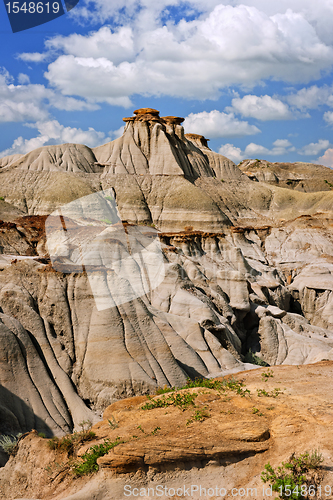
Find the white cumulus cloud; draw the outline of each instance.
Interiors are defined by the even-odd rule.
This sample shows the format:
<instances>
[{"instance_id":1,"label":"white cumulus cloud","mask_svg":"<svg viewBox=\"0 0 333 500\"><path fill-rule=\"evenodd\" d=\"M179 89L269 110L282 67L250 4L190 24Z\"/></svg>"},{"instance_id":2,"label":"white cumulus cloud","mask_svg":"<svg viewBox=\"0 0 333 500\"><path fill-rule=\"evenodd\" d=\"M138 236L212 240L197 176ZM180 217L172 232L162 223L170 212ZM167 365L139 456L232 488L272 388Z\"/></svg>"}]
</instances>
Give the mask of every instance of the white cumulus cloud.
<instances>
[{"instance_id":1,"label":"white cumulus cloud","mask_svg":"<svg viewBox=\"0 0 333 500\"><path fill-rule=\"evenodd\" d=\"M97 131L93 128L89 127L89 130L83 130L79 128L71 127L66 127L58 122L57 120L51 120L47 121L41 121L34 124L29 124L29 128L37 128L39 135L30 139L25 139L21 136L15 139L11 147L1 152L0 153L0 157L19 153L24 154L44 145L53 145L65 143L73 143L84 144L90 147L94 147L107 142L111 140L110 137L106 137L104 133Z\"/></svg>"},{"instance_id":2,"label":"white cumulus cloud","mask_svg":"<svg viewBox=\"0 0 333 500\"><path fill-rule=\"evenodd\" d=\"M228 158L233 161L237 164L245 158L243 152L242 154L241 148L236 147L233 145L229 143L222 145L219 150L219 154L220 154Z\"/></svg>"},{"instance_id":3,"label":"white cumulus cloud","mask_svg":"<svg viewBox=\"0 0 333 500\"><path fill-rule=\"evenodd\" d=\"M28 75L20 73L18 77L20 84L15 86L12 82L13 78L8 74L0 74L0 122L40 121L45 120L49 117L49 109L52 107L57 109L70 111L91 110L98 108L98 105L71 97L64 96L40 84L30 84Z\"/></svg>"},{"instance_id":4,"label":"white cumulus cloud","mask_svg":"<svg viewBox=\"0 0 333 500\"><path fill-rule=\"evenodd\" d=\"M321 139L316 143L311 143L305 146L298 151L301 155L313 156L317 156L320 152L328 148L330 144L329 140L325 140Z\"/></svg>"},{"instance_id":5,"label":"white cumulus cloud","mask_svg":"<svg viewBox=\"0 0 333 500\"><path fill-rule=\"evenodd\" d=\"M333 125L333 112L329 111L328 111L324 113L323 117L326 122L330 125Z\"/></svg>"},{"instance_id":6,"label":"white cumulus cloud","mask_svg":"<svg viewBox=\"0 0 333 500\"><path fill-rule=\"evenodd\" d=\"M325 105L333 107L333 86L324 85L320 87L314 85L310 87L305 87L300 90L296 93L286 96L286 99L289 104L301 110L312 109L317 109L320 105Z\"/></svg>"},{"instance_id":7,"label":"white cumulus cloud","mask_svg":"<svg viewBox=\"0 0 333 500\"><path fill-rule=\"evenodd\" d=\"M45 75L49 82L64 95L80 96L87 99L125 106L131 106L130 98L134 94L153 96L165 95L198 99L217 98L223 88L233 85L243 85L252 86L264 79L272 79L293 82L304 82L320 77L322 71L332 67L333 48L321 40L316 28L306 18L303 12L295 12L289 8L285 12L269 15L255 6L239 5L223 5L210 2L210 11L192 20L184 19L177 23L170 21L163 26L163 18L158 18L152 2L145 2L143 10L132 10L133 18L129 17L126 25L113 30L106 26L95 32L84 35L57 36L47 42L47 50L61 53L49 65ZM265 118L269 116L268 107L272 108L276 116L287 116L287 106L266 98L266 102L262 102L264 109L255 111ZM203 2L197 2L198 6L203 7Z\"/></svg>"},{"instance_id":8,"label":"white cumulus cloud","mask_svg":"<svg viewBox=\"0 0 333 500\"><path fill-rule=\"evenodd\" d=\"M239 137L249 135L253 135L258 133L261 131L255 126L250 124L246 121L237 120L233 113L225 113L217 110L209 112L204 111L196 114L192 113L187 116L184 122L184 128L187 133L196 133L204 135L208 138L229 137Z\"/></svg>"},{"instance_id":9,"label":"white cumulus cloud","mask_svg":"<svg viewBox=\"0 0 333 500\"><path fill-rule=\"evenodd\" d=\"M275 120L288 120L293 118L293 114L290 110L288 105L276 98L266 95L262 96L250 95L246 95L242 98L239 97L232 99L232 105L231 109L245 117L252 117L262 121Z\"/></svg>"},{"instance_id":10,"label":"white cumulus cloud","mask_svg":"<svg viewBox=\"0 0 333 500\"><path fill-rule=\"evenodd\" d=\"M227 144L220 146L219 153L231 159L237 163L244 159L252 159L254 158L263 159L267 156L278 156L287 154L287 153L295 151L295 148L289 140L285 139L278 139L273 142L273 147L270 149L263 146L255 143L251 143L247 145L244 151L237 147L232 144Z\"/></svg>"},{"instance_id":11,"label":"white cumulus cloud","mask_svg":"<svg viewBox=\"0 0 333 500\"><path fill-rule=\"evenodd\" d=\"M331 148L330 148L325 151L324 155L318 158L318 163L328 167L333 168L333 149Z\"/></svg>"}]
</instances>

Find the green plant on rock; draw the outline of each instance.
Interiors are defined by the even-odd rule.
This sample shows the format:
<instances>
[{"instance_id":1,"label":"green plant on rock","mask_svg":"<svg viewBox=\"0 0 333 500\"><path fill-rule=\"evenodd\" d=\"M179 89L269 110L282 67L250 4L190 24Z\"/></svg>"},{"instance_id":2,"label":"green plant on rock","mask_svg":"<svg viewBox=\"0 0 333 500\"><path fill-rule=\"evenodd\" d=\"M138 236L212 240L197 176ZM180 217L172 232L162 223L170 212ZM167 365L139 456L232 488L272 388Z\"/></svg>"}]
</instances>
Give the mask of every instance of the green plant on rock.
<instances>
[{"instance_id":1,"label":"green plant on rock","mask_svg":"<svg viewBox=\"0 0 333 500\"><path fill-rule=\"evenodd\" d=\"M203 387L216 390L225 392L227 390L235 391L238 395L244 396L251 393L248 389L244 389L244 383L236 379L232 376L231 378L221 380L201 379L196 379L193 381L188 378L186 388Z\"/></svg>"},{"instance_id":2,"label":"green plant on rock","mask_svg":"<svg viewBox=\"0 0 333 500\"><path fill-rule=\"evenodd\" d=\"M222 380L217 380L201 378L197 378L193 380L188 377L186 385L178 388L174 387L169 387L165 386L156 390L156 395L160 395L185 389L198 388L204 388L216 390L221 392L225 392L227 390L235 391L238 395L244 396L251 393L248 389L244 389L244 383L236 379L232 375L232 377ZM161 403L157 403L162 407L169 406L169 404Z\"/></svg>"},{"instance_id":3,"label":"green plant on rock","mask_svg":"<svg viewBox=\"0 0 333 500\"><path fill-rule=\"evenodd\" d=\"M186 425L188 425L194 421L201 422L211 417L210 413L208 412L206 407L202 408L204 409L199 409L195 411L194 415L189 419L187 420Z\"/></svg>"},{"instance_id":4,"label":"green plant on rock","mask_svg":"<svg viewBox=\"0 0 333 500\"><path fill-rule=\"evenodd\" d=\"M3 450L6 453L11 456L15 456L17 449L18 440L22 433L17 433L19 434L11 435L4 435L0 436L0 446Z\"/></svg>"},{"instance_id":5,"label":"green plant on rock","mask_svg":"<svg viewBox=\"0 0 333 500\"><path fill-rule=\"evenodd\" d=\"M83 420L78 424L81 429L81 432L84 432L90 430L92 426L92 421L90 420Z\"/></svg>"},{"instance_id":6,"label":"green plant on rock","mask_svg":"<svg viewBox=\"0 0 333 500\"><path fill-rule=\"evenodd\" d=\"M93 440L97 436L94 432L90 430L83 430L80 432L76 432L72 434L69 434L60 438L55 436L48 440L47 444L50 449L55 451L58 450L62 452L66 452L69 456L74 455L76 449L85 442Z\"/></svg>"},{"instance_id":7,"label":"green plant on rock","mask_svg":"<svg viewBox=\"0 0 333 500\"><path fill-rule=\"evenodd\" d=\"M169 387L165 385L163 388L160 387L156 389L156 395L159 395L176 391L177 389L174 387Z\"/></svg>"},{"instance_id":8,"label":"green plant on rock","mask_svg":"<svg viewBox=\"0 0 333 500\"><path fill-rule=\"evenodd\" d=\"M116 421L114 416L112 414L110 419L108 419L108 421L109 427L113 430L119 427L119 425L117 421Z\"/></svg>"},{"instance_id":9,"label":"green plant on rock","mask_svg":"<svg viewBox=\"0 0 333 500\"><path fill-rule=\"evenodd\" d=\"M194 406L194 401L197 396L197 393L177 393L169 395L167 398L163 395L160 399L151 400L141 407L142 410L149 410L157 408L164 408L170 406L175 406L184 411L190 406Z\"/></svg>"},{"instance_id":10,"label":"green plant on rock","mask_svg":"<svg viewBox=\"0 0 333 500\"><path fill-rule=\"evenodd\" d=\"M310 453L306 452L298 457L293 453L287 462L282 462L282 466L278 466L276 470L268 462L265 466L265 471L262 471L261 478L264 483L268 482L272 485L272 490L278 493L280 499L291 500L313 498L316 494L317 487L320 481L320 477L316 472L320 467L323 461L323 457L318 450L314 450Z\"/></svg>"},{"instance_id":11,"label":"green plant on rock","mask_svg":"<svg viewBox=\"0 0 333 500\"><path fill-rule=\"evenodd\" d=\"M112 449L116 446L124 442L118 436L114 442L107 439L102 443L92 446L80 457L81 461L77 461L72 464L72 472L77 476L81 476L93 473L98 471L99 467L97 463L97 459L105 455Z\"/></svg>"},{"instance_id":12,"label":"green plant on rock","mask_svg":"<svg viewBox=\"0 0 333 500\"><path fill-rule=\"evenodd\" d=\"M261 374L263 381L267 382L268 378L273 378L274 374L272 370L270 369L269 368L266 372L262 372L262 376Z\"/></svg>"},{"instance_id":13,"label":"green plant on rock","mask_svg":"<svg viewBox=\"0 0 333 500\"><path fill-rule=\"evenodd\" d=\"M271 397L275 398L279 396L279 395L284 393L279 389L281 388L275 388L270 392L269 392L264 389L257 389L257 393L258 397Z\"/></svg>"}]
</instances>

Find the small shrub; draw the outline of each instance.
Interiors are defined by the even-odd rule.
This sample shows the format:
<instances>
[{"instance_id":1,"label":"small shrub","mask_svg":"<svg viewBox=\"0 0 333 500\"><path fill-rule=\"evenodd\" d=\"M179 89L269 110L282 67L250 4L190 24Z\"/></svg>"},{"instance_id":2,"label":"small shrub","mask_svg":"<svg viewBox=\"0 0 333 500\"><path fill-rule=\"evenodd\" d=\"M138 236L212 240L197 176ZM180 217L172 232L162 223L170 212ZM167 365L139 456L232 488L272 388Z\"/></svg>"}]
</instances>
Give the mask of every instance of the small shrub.
<instances>
[{"instance_id":1,"label":"small shrub","mask_svg":"<svg viewBox=\"0 0 333 500\"><path fill-rule=\"evenodd\" d=\"M111 414L111 419L108 419L108 423L111 429L113 430L119 427L119 425L116 421L114 416L112 415Z\"/></svg>"},{"instance_id":2,"label":"small shrub","mask_svg":"<svg viewBox=\"0 0 333 500\"><path fill-rule=\"evenodd\" d=\"M205 379L201 379L199 378L194 380L188 379L187 382L186 388L194 388L201 387L218 390L219 391L223 391L230 390L234 391L242 396L244 396L251 393L248 389L243 389L244 383L236 379L233 376L228 379L225 379L221 381L217 380Z\"/></svg>"},{"instance_id":3,"label":"small shrub","mask_svg":"<svg viewBox=\"0 0 333 500\"><path fill-rule=\"evenodd\" d=\"M40 433L39 431L38 436L42 438L46 438L46 437L45 433L41 432Z\"/></svg>"},{"instance_id":4,"label":"small shrub","mask_svg":"<svg viewBox=\"0 0 333 500\"><path fill-rule=\"evenodd\" d=\"M215 380L203 378L197 378L194 380L188 378L185 386L177 387L169 387L165 386L156 390L156 395L161 395L186 389L195 388L203 388L212 389L225 392L226 390L230 390L234 391L243 396L251 392L247 389L243 389L244 383L232 377L231 378L222 380ZM160 403L161 407L169 405Z\"/></svg>"},{"instance_id":5,"label":"small shrub","mask_svg":"<svg viewBox=\"0 0 333 500\"><path fill-rule=\"evenodd\" d=\"M4 197L1 196L0 199L2 201L4 201Z\"/></svg>"},{"instance_id":6,"label":"small shrub","mask_svg":"<svg viewBox=\"0 0 333 500\"><path fill-rule=\"evenodd\" d=\"M203 421L211 416L206 407L205 408L196 410L192 418L188 419L186 425L188 425L194 421L202 422Z\"/></svg>"},{"instance_id":7,"label":"small shrub","mask_svg":"<svg viewBox=\"0 0 333 500\"><path fill-rule=\"evenodd\" d=\"M283 390L282 392L279 388L275 388L273 391L269 392L263 389L257 389L257 393L258 397L271 397L275 398L278 397L279 394L283 394Z\"/></svg>"},{"instance_id":8,"label":"small shrub","mask_svg":"<svg viewBox=\"0 0 333 500\"><path fill-rule=\"evenodd\" d=\"M61 438L55 437L55 436L48 440L47 445L52 450L58 450L62 452L66 452L69 455L74 455L75 451L79 446L85 442L93 440L97 436L94 432L90 430L84 430L80 432L74 432L76 433L66 435Z\"/></svg>"},{"instance_id":9,"label":"small shrub","mask_svg":"<svg viewBox=\"0 0 333 500\"><path fill-rule=\"evenodd\" d=\"M176 388L174 387L169 387L165 385L163 388L157 388L156 393L154 394L159 395L167 393L176 391Z\"/></svg>"},{"instance_id":10,"label":"small shrub","mask_svg":"<svg viewBox=\"0 0 333 500\"><path fill-rule=\"evenodd\" d=\"M105 455L112 449L116 446L124 442L120 440L120 437L117 437L116 441L112 442L106 438L103 443L97 444L91 447L80 457L81 461L75 462L72 466L72 472L77 476L81 476L92 473L97 472L99 468L97 462L98 458Z\"/></svg>"},{"instance_id":11,"label":"small shrub","mask_svg":"<svg viewBox=\"0 0 333 500\"><path fill-rule=\"evenodd\" d=\"M194 401L197 396L197 393L175 393L177 394L172 394L166 398L164 395L160 398L146 403L145 405L140 408L143 410L149 410L157 408L162 408L170 406L176 406L184 412L189 406L194 405Z\"/></svg>"},{"instance_id":12,"label":"small shrub","mask_svg":"<svg viewBox=\"0 0 333 500\"><path fill-rule=\"evenodd\" d=\"M264 371L261 376L262 376L263 381L267 382L268 378L273 378L274 375L272 370L268 369L265 373Z\"/></svg>"},{"instance_id":13,"label":"small shrub","mask_svg":"<svg viewBox=\"0 0 333 500\"><path fill-rule=\"evenodd\" d=\"M152 435L156 435L159 430L161 430L161 428L160 427L156 427L151 433Z\"/></svg>"},{"instance_id":14,"label":"small shrub","mask_svg":"<svg viewBox=\"0 0 333 500\"><path fill-rule=\"evenodd\" d=\"M268 367L270 365L264 361L253 353L251 349L249 349L249 350L244 357L244 362L254 364L260 366Z\"/></svg>"},{"instance_id":15,"label":"small shrub","mask_svg":"<svg viewBox=\"0 0 333 500\"><path fill-rule=\"evenodd\" d=\"M254 407L252 409L252 413L257 415L259 416L263 416L263 413L260 412L258 408Z\"/></svg>"},{"instance_id":16,"label":"small shrub","mask_svg":"<svg viewBox=\"0 0 333 500\"><path fill-rule=\"evenodd\" d=\"M89 430L92 426L92 421L90 420L86 420L82 421L78 424L81 428L81 432L84 432Z\"/></svg>"},{"instance_id":17,"label":"small shrub","mask_svg":"<svg viewBox=\"0 0 333 500\"><path fill-rule=\"evenodd\" d=\"M322 454L316 449L315 449L311 451L311 454L307 453L308 456L306 458L307 464L309 469L318 469L321 465L324 460Z\"/></svg>"},{"instance_id":18,"label":"small shrub","mask_svg":"<svg viewBox=\"0 0 333 500\"><path fill-rule=\"evenodd\" d=\"M19 433L15 435L2 435L0 438L0 446L3 450L6 453L11 456L15 456L17 450L18 438L23 434Z\"/></svg>"},{"instance_id":19,"label":"small shrub","mask_svg":"<svg viewBox=\"0 0 333 500\"><path fill-rule=\"evenodd\" d=\"M261 478L264 483L269 482L272 486L272 490L279 493L279 498L292 500L314 498L319 480L321 479L312 472L320 468L323 458L319 451L315 450L310 453L306 452L298 457L293 453L288 462L284 463L275 470L269 463L265 465L265 471L262 471Z\"/></svg>"}]
</instances>

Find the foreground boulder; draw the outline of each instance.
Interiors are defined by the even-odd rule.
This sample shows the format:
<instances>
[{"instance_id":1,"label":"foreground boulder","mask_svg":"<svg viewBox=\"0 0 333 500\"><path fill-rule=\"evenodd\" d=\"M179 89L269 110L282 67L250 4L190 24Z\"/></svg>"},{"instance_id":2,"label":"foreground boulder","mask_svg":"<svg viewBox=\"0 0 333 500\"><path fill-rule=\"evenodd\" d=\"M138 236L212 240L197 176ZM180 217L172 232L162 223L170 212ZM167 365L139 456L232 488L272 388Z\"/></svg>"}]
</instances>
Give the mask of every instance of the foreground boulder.
<instances>
[{"instance_id":1,"label":"foreground boulder","mask_svg":"<svg viewBox=\"0 0 333 500\"><path fill-rule=\"evenodd\" d=\"M141 492L141 497L149 498L147 491L162 491L161 498L170 498L173 489L184 488L182 496L189 499L203 498L203 491L190 487L198 484L202 488L217 488L225 498L242 498L244 489L260 500L269 496L269 484L264 484L259 476L269 462L275 469L294 454L298 455L315 450L323 459L322 467L316 471L316 489L321 483L322 489L333 482L330 467L333 445L329 431L333 416L332 405L326 403L332 399L332 385L321 382L332 378L332 361L305 366L276 366L271 369L263 368L242 373L241 380L229 379L214 388L198 387L174 391L148 399L144 396L122 400L109 406L104 413L103 420L91 428L96 434L94 440L82 444L72 452L50 449L47 440L32 432L21 438L17 452L0 472L1 499L12 500L16 498L70 500L90 500L96 498L103 500L126 498L132 492L133 496ZM99 471L78 476L75 471L85 460L81 458L90 448L110 441L116 445L97 459ZM171 403L162 407L151 408L163 398Z\"/></svg>"}]
</instances>

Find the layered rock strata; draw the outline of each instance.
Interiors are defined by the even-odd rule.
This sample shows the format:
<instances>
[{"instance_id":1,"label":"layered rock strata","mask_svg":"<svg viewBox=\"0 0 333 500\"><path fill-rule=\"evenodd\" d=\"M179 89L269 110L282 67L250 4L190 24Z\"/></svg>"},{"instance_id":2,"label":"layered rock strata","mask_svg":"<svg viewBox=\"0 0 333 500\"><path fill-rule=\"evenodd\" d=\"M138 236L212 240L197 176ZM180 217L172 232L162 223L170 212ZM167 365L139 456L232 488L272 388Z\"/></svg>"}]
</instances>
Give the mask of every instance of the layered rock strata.
<instances>
[{"instance_id":1,"label":"layered rock strata","mask_svg":"<svg viewBox=\"0 0 333 500\"><path fill-rule=\"evenodd\" d=\"M156 110L143 109L127 120L122 138L93 150L81 145L48 146L24 155L1 159L0 175L2 188L0 236L0 330L2 341L0 408L3 433L26 431L35 428L48 434L62 434L87 419L94 420L99 412L115 400L148 392L165 385L182 386L188 377L209 377L253 368L259 362L271 365L306 364L333 358L333 313L332 192L303 193L251 180L234 163L209 149L203 136L184 134L181 117L160 117Z\"/></svg>"}]
</instances>

